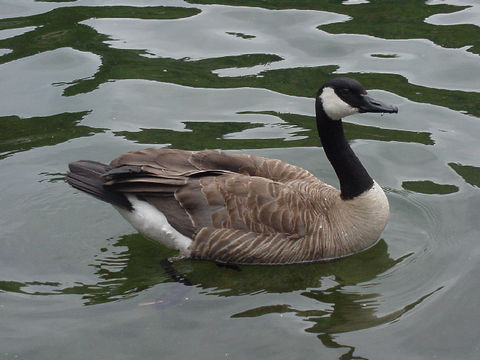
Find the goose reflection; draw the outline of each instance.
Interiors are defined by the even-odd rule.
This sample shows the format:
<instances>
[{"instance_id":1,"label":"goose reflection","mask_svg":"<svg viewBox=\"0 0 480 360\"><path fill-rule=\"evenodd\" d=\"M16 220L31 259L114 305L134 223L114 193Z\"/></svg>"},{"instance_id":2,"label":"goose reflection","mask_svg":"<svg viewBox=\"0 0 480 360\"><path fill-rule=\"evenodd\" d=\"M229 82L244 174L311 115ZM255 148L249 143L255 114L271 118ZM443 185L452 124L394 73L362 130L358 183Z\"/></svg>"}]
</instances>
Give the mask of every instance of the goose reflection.
<instances>
[{"instance_id":1,"label":"goose reflection","mask_svg":"<svg viewBox=\"0 0 480 360\"><path fill-rule=\"evenodd\" d=\"M171 256L173 252L158 245L138 234L130 234L111 241L111 246L100 249L92 266L100 280L92 285L79 283L64 287L61 283L47 282L20 283L5 281L0 282L0 290L32 295L48 295L75 294L80 295L87 306L128 299L158 285L159 294L148 301L138 302L138 306L153 306L160 314L172 307L184 304L194 289L209 296L228 297L266 293L276 294L297 292L319 305L309 309L297 309L294 305L284 303L263 305L232 314L231 318L254 318L276 314L292 314L311 324L305 331L316 335L326 347L347 349L341 358L353 358L354 347L335 342L335 334L370 328L393 321L403 315L432 294L432 292L397 310L381 316L377 315L379 293L365 291L366 287L362 286L362 292L352 291L352 287L372 281L407 258L409 254L393 260L387 252L387 245L383 239L372 247L360 253L347 258L325 263L269 267L265 266L244 266L232 268L219 267L215 263L196 261L177 263L173 269L164 270L157 259Z\"/></svg>"},{"instance_id":2,"label":"goose reflection","mask_svg":"<svg viewBox=\"0 0 480 360\"><path fill-rule=\"evenodd\" d=\"M170 256L169 252L137 234L125 236L115 243L112 248L99 255L95 266L97 273L103 280L95 286L88 286L76 289L84 291L83 297L89 305L130 297L156 285L162 283L159 296L137 305L151 306L161 313L172 307L186 303L194 288L209 296L230 297L263 293L277 294L298 292L302 296L312 299L316 307L308 309L297 309L294 304L283 303L263 305L232 314L230 318L254 318L278 314L292 314L309 324L305 331L316 335L323 345L330 348L346 349L341 359L362 359L353 355L355 347L339 343L336 339L336 334L370 328L396 320L432 294L432 292L392 312L379 316L377 313L379 293L365 291L366 287L362 286L362 292L352 291L352 287L372 281L407 258L410 254L394 259L388 254L386 241L381 240L374 246L361 253L336 261L324 263L270 267L260 266L244 266L232 268L219 267L215 263L196 261L177 263L173 269L164 270L158 262L158 258Z\"/></svg>"},{"instance_id":3,"label":"goose reflection","mask_svg":"<svg viewBox=\"0 0 480 360\"><path fill-rule=\"evenodd\" d=\"M94 305L132 297L159 284L172 283L171 285L190 290L192 286L202 289L203 294L226 297L263 293L287 293L297 291L304 291L302 295L325 302L336 303L341 301L334 296L340 296L343 305L345 299L350 299L347 303L354 303L363 299L367 302L375 298L378 294L363 294L351 295L339 293L346 286L351 286L370 281L391 268L409 256L393 259L388 255L386 242L382 240L372 247L358 254L332 262L270 267L266 266L244 266L227 269L212 262L192 261L176 263L173 271L189 280L187 285L177 281L170 271L164 269L158 259L169 258L174 252L158 245L138 234L130 234L111 241L111 245L99 250L92 265L100 281L92 284L76 283L72 286L64 286L60 283L16 283L4 282L0 283L0 290L10 291L36 295L73 294L81 295L85 305Z\"/></svg>"}]
</instances>

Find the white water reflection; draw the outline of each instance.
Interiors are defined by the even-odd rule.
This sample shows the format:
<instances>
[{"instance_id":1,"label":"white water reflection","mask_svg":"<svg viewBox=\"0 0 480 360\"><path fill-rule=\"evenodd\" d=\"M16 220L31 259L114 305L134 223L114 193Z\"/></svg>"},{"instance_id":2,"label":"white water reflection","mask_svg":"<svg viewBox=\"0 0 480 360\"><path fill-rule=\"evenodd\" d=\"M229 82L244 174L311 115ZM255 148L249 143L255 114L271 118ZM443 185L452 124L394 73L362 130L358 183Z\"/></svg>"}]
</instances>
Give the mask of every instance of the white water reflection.
<instances>
[{"instance_id":1,"label":"white water reflection","mask_svg":"<svg viewBox=\"0 0 480 360\"><path fill-rule=\"evenodd\" d=\"M480 27L480 2L473 0L461 0L457 1L446 1L447 3L462 6L470 6L467 8L453 13L447 14L436 14L429 17L425 19L425 22L430 24L437 25L449 25L472 24ZM443 4L446 2L444 1L432 1L431 4Z\"/></svg>"},{"instance_id":2,"label":"white water reflection","mask_svg":"<svg viewBox=\"0 0 480 360\"><path fill-rule=\"evenodd\" d=\"M60 48L6 63L0 65L0 80L2 85L0 89L0 97L3 101L0 107L0 116L14 115L25 117L50 115L66 111L82 111L87 110L73 99L62 96L63 90L71 81L92 76L98 69L101 63L100 56L88 52L84 52L67 48Z\"/></svg>"},{"instance_id":3,"label":"white water reflection","mask_svg":"<svg viewBox=\"0 0 480 360\"><path fill-rule=\"evenodd\" d=\"M480 83L471 75L472 71L480 73L480 56L467 51L468 47L456 49L444 48L428 40L420 39L392 40L382 39L367 35L345 34L331 34L317 29L319 25L348 21L349 16L319 11L284 10L270 11L266 9L219 6L198 6L203 12L193 17L176 20L91 19L81 22L111 37L110 46L122 49L144 49L153 56L180 59L187 58L192 60L246 54L276 54L284 59L280 61L248 68L232 69L219 69L215 72L222 76L240 76L256 74L266 70L329 65L339 65L338 73L349 72L369 72L399 74L407 78L411 83L434 88L469 91L480 91ZM256 37L248 39L231 36L229 32L249 34ZM396 57L372 57L372 54L392 54Z\"/></svg>"}]
</instances>

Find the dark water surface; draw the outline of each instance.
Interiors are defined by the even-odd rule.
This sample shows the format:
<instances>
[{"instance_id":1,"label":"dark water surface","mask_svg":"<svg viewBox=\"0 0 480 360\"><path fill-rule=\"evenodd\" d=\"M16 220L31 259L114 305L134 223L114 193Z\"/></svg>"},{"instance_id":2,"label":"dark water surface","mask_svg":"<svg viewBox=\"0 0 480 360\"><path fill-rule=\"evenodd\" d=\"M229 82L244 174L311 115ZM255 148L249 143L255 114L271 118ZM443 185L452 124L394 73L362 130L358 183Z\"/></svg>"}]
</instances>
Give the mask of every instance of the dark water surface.
<instances>
[{"instance_id":1,"label":"dark water surface","mask_svg":"<svg viewBox=\"0 0 480 360\"><path fill-rule=\"evenodd\" d=\"M0 0L0 359L477 359L480 351L480 155L480 3L474 0L322 1L251 0L197 1L98 0L62 1ZM68 162L82 158L106 162L124 152L150 146L190 149L217 148L280 158L306 168L332 185L338 183L317 139L313 116L315 92L324 81L338 75L356 77L378 98L399 106L399 115L364 114L348 118L345 127L353 147L373 177L384 187L391 205L391 218L379 242L367 252L325 264L260 267L221 268L209 262L185 262L174 266L193 286L177 283L160 267L160 260L175 253L136 234L111 207L68 188L63 179Z\"/></svg>"}]
</instances>

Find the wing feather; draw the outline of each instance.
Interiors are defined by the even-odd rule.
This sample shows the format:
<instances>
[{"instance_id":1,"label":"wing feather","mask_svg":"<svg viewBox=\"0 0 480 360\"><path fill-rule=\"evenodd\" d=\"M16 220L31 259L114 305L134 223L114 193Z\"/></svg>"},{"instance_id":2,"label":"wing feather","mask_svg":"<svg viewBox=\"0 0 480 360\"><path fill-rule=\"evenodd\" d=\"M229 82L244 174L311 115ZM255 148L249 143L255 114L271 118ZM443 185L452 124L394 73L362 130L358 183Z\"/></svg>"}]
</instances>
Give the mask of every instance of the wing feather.
<instances>
[{"instance_id":1,"label":"wing feather","mask_svg":"<svg viewBox=\"0 0 480 360\"><path fill-rule=\"evenodd\" d=\"M251 155L229 154L213 150L194 152L169 149L145 149L124 154L111 162L109 171L104 175L106 187L119 192L134 193L163 212L171 225L183 234L194 240L192 246L192 257L239 263L271 263L301 261L322 250L312 236L318 236L318 229L314 229L324 215L321 209L327 206L325 192L338 191L323 183L306 170L280 161Z\"/></svg>"}]
</instances>

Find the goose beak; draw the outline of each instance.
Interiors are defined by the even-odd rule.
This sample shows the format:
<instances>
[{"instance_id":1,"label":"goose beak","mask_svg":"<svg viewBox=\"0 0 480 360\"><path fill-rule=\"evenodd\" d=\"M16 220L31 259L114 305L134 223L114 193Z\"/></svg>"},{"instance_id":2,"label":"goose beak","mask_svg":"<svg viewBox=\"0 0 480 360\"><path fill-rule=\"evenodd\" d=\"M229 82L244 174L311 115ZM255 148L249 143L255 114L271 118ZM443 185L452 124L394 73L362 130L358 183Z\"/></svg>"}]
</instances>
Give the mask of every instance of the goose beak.
<instances>
[{"instance_id":1,"label":"goose beak","mask_svg":"<svg viewBox=\"0 0 480 360\"><path fill-rule=\"evenodd\" d=\"M359 107L359 112L362 113L368 112L375 113L398 113L398 109L396 106L385 104L379 101L374 99L367 95L363 95L362 97L363 101L361 105Z\"/></svg>"}]
</instances>

